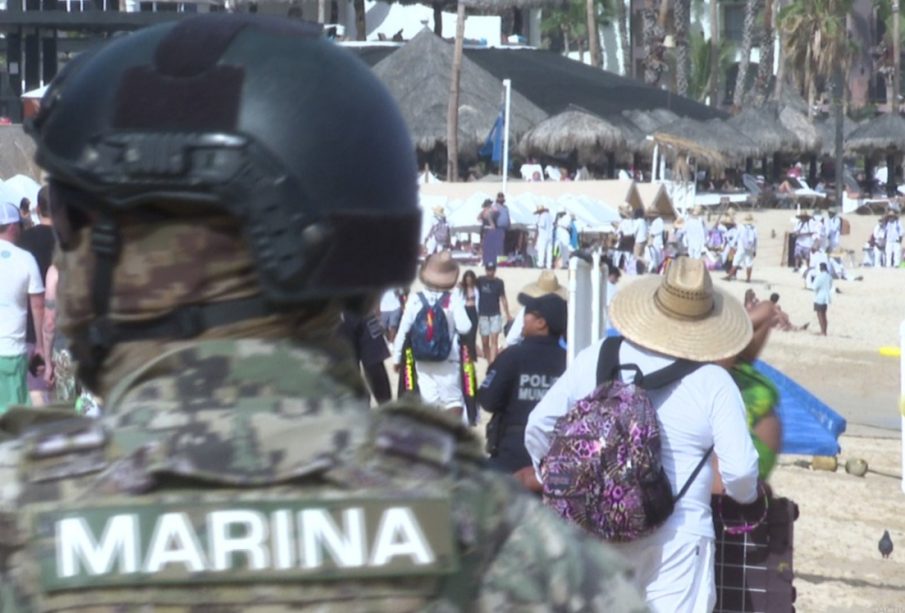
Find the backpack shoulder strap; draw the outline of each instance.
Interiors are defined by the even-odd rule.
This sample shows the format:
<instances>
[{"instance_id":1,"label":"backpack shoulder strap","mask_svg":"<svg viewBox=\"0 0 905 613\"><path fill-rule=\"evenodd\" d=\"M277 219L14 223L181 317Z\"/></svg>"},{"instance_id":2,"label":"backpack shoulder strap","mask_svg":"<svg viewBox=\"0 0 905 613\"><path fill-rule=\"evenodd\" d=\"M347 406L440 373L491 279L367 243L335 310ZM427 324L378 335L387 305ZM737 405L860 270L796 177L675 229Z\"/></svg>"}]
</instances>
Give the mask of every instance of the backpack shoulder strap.
<instances>
[{"instance_id":1,"label":"backpack shoulder strap","mask_svg":"<svg viewBox=\"0 0 905 613\"><path fill-rule=\"evenodd\" d=\"M644 376L638 384L645 390L657 389L679 380L692 373L705 364L704 363L681 359L664 368Z\"/></svg>"},{"instance_id":2,"label":"backpack shoulder strap","mask_svg":"<svg viewBox=\"0 0 905 613\"><path fill-rule=\"evenodd\" d=\"M692 483L698 475L709 458L715 447L710 446L680 490L674 498L674 503L679 501L687 491Z\"/></svg>"},{"instance_id":3,"label":"backpack shoulder strap","mask_svg":"<svg viewBox=\"0 0 905 613\"><path fill-rule=\"evenodd\" d=\"M619 367L619 350L624 337L619 336L617 337L609 337L605 339L601 346L598 358L597 365L596 384L598 386L605 382L610 381L614 379L614 374Z\"/></svg>"},{"instance_id":4,"label":"backpack shoulder strap","mask_svg":"<svg viewBox=\"0 0 905 613\"><path fill-rule=\"evenodd\" d=\"M430 306L426 299L423 292L418 292L417 295L421 302L423 307L428 309L431 307Z\"/></svg>"}]
</instances>

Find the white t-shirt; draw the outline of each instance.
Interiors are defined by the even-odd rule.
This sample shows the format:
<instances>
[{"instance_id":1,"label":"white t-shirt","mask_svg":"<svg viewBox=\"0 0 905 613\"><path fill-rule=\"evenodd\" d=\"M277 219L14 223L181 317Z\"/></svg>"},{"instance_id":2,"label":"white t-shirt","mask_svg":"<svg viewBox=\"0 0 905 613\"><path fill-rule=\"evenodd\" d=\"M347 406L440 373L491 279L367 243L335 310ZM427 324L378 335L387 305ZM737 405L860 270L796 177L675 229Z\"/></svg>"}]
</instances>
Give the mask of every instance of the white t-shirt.
<instances>
[{"instance_id":1,"label":"white t-shirt","mask_svg":"<svg viewBox=\"0 0 905 613\"><path fill-rule=\"evenodd\" d=\"M391 312L401 308L401 303L395 289L390 288L384 291L380 299L379 308L380 312Z\"/></svg>"},{"instance_id":2,"label":"white t-shirt","mask_svg":"<svg viewBox=\"0 0 905 613\"><path fill-rule=\"evenodd\" d=\"M0 356L9 357L26 354L25 340L29 295L44 293L44 286L36 260L30 253L5 240L0 239L0 312Z\"/></svg>"},{"instance_id":3,"label":"white t-shirt","mask_svg":"<svg viewBox=\"0 0 905 613\"><path fill-rule=\"evenodd\" d=\"M662 217L656 217L651 223L649 229L652 245L661 250L664 246L663 241L664 223Z\"/></svg>"},{"instance_id":4,"label":"white t-shirt","mask_svg":"<svg viewBox=\"0 0 905 613\"><path fill-rule=\"evenodd\" d=\"M712 444L719 461L719 469L727 494L744 504L754 501L757 494L758 458L747 427L745 408L739 391L728 372L719 366L707 364L680 381L649 393L660 424L662 462L676 495ZM581 352L531 413L525 432L525 442L536 469L549 449L551 435L558 418L595 389L597 363L602 340ZM675 511L659 531L680 532L714 538L710 502L713 474L711 462L707 462L682 498L676 504ZM674 359L641 348L625 339L620 347L620 364L637 364L642 373L651 373L672 364ZM625 379L633 376L632 371L622 371Z\"/></svg>"},{"instance_id":5,"label":"white t-shirt","mask_svg":"<svg viewBox=\"0 0 905 613\"><path fill-rule=\"evenodd\" d=\"M636 244L644 242L648 240L648 227L647 222L643 219L635 219L635 229L634 233Z\"/></svg>"}]
</instances>

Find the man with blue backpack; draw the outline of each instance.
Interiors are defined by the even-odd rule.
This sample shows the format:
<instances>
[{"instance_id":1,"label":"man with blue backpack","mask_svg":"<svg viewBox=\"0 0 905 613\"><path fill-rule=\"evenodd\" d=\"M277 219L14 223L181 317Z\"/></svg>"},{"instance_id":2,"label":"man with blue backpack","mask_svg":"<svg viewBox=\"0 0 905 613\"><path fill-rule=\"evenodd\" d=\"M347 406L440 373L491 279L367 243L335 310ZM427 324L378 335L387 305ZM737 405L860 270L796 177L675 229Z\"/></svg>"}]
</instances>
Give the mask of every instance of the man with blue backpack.
<instances>
[{"instance_id":1,"label":"man with blue backpack","mask_svg":"<svg viewBox=\"0 0 905 613\"><path fill-rule=\"evenodd\" d=\"M637 582L651 611L668 613L710 611L715 606L714 533L710 503L714 455L726 495L743 505L758 501L758 456L750 440L743 401L729 373L716 363L737 356L752 338L752 326L742 304L714 286L701 259L678 258L663 277L642 278L619 291L608 308L612 324L624 336L606 339L581 352L530 415L524 439L542 485L544 502L560 515L613 545L634 563Z\"/></svg>"},{"instance_id":2,"label":"man with blue backpack","mask_svg":"<svg viewBox=\"0 0 905 613\"><path fill-rule=\"evenodd\" d=\"M455 290L460 268L447 251L427 256L420 270L419 277L425 289L411 293L405 307L393 347L394 368L399 371L406 339L410 339L420 394L425 403L438 406L459 415L463 414L464 402L460 373L459 335L468 334L472 325L460 292Z\"/></svg>"}]
</instances>

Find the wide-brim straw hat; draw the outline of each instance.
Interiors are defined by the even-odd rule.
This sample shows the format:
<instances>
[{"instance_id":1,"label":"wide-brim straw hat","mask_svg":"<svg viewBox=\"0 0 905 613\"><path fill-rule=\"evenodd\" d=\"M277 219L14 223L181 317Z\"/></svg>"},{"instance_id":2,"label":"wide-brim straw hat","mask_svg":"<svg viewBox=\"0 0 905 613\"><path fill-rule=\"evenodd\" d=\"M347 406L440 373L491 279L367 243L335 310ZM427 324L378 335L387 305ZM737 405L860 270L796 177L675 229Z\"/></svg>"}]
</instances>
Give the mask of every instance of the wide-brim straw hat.
<instances>
[{"instance_id":1,"label":"wide-brim straw hat","mask_svg":"<svg viewBox=\"0 0 905 613\"><path fill-rule=\"evenodd\" d=\"M430 255L427 257L422 265L419 275L421 282L427 287L432 289L445 290L453 288L457 284L459 273L459 265L452 257L449 251L444 251Z\"/></svg>"},{"instance_id":2,"label":"wide-brim straw hat","mask_svg":"<svg viewBox=\"0 0 905 613\"><path fill-rule=\"evenodd\" d=\"M747 213L743 218L743 222L746 223L752 223L756 222L754 217L751 213Z\"/></svg>"},{"instance_id":3,"label":"wide-brim straw hat","mask_svg":"<svg viewBox=\"0 0 905 613\"><path fill-rule=\"evenodd\" d=\"M677 229L682 229L685 225L685 221L684 217L678 217L673 223L673 227Z\"/></svg>"},{"instance_id":4,"label":"wide-brim straw hat","mask_svg":"<svg viewBox=\"0 0 905 613\"><path fill-rule=\"evenodd\" d=\"M524 294L532 298L536 298L549 293L555 293L564 299L568 299L568 288L560 284L557 275L551 270L543 270L536 281L525 286L521 289L520 294Z\"/></svg>"},{"instance_id":5,"label":"wide-brim straw hat","mask_svg":"<svg viewBox=\"0 0 905 613\"><path fill-rule=\"evenodd\" d=\"M693 215L698 216L702 215L704 212L704 208L700 205L698 205L693 208L692 213Z\"/></svg>"},{"instance_id":6,"label":"wide-brim straw hat","mask_svg":"<svg viewBox=\"0 0 905 613\"><path fill-rule=\"evenodd\" d=\"M445 216L445 211L443 207L441 206L437 206L432 209L434 214L441 216Z\"/></svg>"},{"instance_id":7,"label":"wide-brim straw hat","mask_svg":"<svg viewBox=\"0 0 905 613\"><path fill-rule=\"evenodd\" d=\"M537 204L535 208L535 210L534 214L538 214L549 210L542 204Z\"/></svg>"},{"instance_id":8,"label":"wide-brim straw hat","mask_svg":"<svg viewBox=\"0 0 905 613\"><path fill-rule=\"evenodd\" d=\"M742 304L728 293L713 286L711 278L702 260L680 257L669 266L666 275L645 277L630 284L616 294L609 308L612 324L624 336L641 347L669 356L703 362L711 362L737 356L752 339L752 324Z\"/></svg>"}]
</instances>

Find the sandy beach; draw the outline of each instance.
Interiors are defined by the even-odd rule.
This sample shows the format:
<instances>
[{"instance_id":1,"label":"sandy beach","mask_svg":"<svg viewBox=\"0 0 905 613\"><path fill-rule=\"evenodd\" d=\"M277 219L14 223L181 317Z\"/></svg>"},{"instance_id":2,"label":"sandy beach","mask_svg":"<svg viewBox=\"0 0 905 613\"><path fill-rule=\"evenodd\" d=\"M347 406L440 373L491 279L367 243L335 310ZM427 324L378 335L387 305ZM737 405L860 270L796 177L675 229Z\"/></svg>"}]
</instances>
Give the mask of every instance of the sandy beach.
<instances>
[{"instance_id":1,"label":"sandy beach","mask_svg":"<svg viewBox=\"0 0 905 613\"><path fill-rule=\"evenodd\" d=\"M799 382L848 420L848 432L841 437L840 468L834 473L810 470L810 457L783 456L771 479L776 494L793 499L800 507L800 517L795 526L795 567L798 611L905 611L905 494L900 483L902 474L899 402L899 360L879 355L880 346L898 345L899 324L905 317L905 269L852 269L863 281L837 281L841 293L835 295L828 314L828 337L820 337L812 305L813 293L805 288L802 276L780 265L783 233L791 229L792 210L755 211L760 243L751 284L722 281L715 275L716 282L740 299L750 286L765 300L772 291L781 294L780 304L796 325L811 322L808 331L773 333L761 358ZM878 217L850 215L851 233L842 239L842 248L853 250L855 262L860 263L861 249ZM507 295L514 314L518 290L536 278L537 270L502 268L497 273L506 283ZM842 466L849 457L866 459L871 469L863 479L846 474ZM882 559L876 546L885 528L889 530L896 547L890 559ZM568 271L559 271L561 283L567 283ZM479 360L479 380L487 365ZM628 276L621 283L631 283Z\"/></svg>"}]
</instances>

